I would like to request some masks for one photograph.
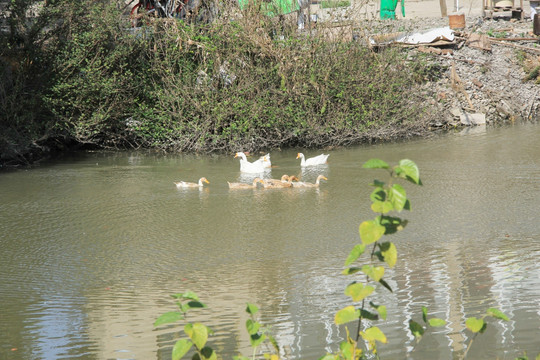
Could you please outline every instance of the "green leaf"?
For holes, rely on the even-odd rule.
[[[199,301],[189,301],[187,304],[190,309],[197,308],[206,308],[206,305],[202,303]]]
[[[376,309],[380,317],[384,320],[386,320],[387,316],[387,310],[386,306],[382,305],[377,305],[372,302],[370,302],[370,306],[371,306]]]
[[[395,217],[385,216],[381,216],[379,220],[380,225],[384,227],[385,229],[385,234],[388,235],[393,234],[404,229],[408,222],[407,220],[402,220],[401,218]]]
[[[503,313],[499,310],[495,308],[490,308],[487,310],[487,314],[495,318],[500,319],[505,321],[509,321],[509,318]]]
[[[188,304],[184,304],[180,302],[177,302],[177,304],[181,312],[185,314],[186,313],[189,311],[190,307]]]
[[[385,269],[382,266],[376,267],[369,265],[364,265],[362,268],[362,272],[372,279],[377,282],[384,276]]]
[[[352,321],[358,320],[360,316],[360,311],[354,308],[354,306],[348,306],[338,311],[335,316],[335,321],[336,325],[341,325],[349,322]]]
[[[357,267],[353,267],[345,269],[342,272],[343,275],[349,275],[354,274],[360,271],[361,271],[361,269]]]
[[[412,320],[410,320],[409,323],[409,328],[412,334],[417,340],[423,336],[425,330],[424,329],[420,324]]]
[[[379,328],[374,326],[374,327],[369,328],[364,332],[360,333],[363,339],[370,342],[377,341],[383,343],[387,343],[387,339],[385,335]]]
[[[394,210],[394,206],[391,202],[387,201],[384,202],[378,201],[372,203],[371,208],[373,212],[378,213],[385,214],[393,210]]]
[[[363,168],[370,169],[389,169],[389,165],[385,162],[379,159],[371,159],[369,160],[363,164]]]
[[[386,201],[387,197],[387,195],[386,191],[382,188],[375,188],[370,195],[370,199],[372,202],[376,202],[378,201],[382,202]]]
[[[399,175],[405,178],[409,181],[416,184],[421,185],[421,182],[419,174],[419,170],[416,164],[412,161],[407,159],[404,159],[399,161],[399,167],[401,170],[403,175]]]
[[[393,292],[393,290],[390,286],[384,279],[380,279],[379,282],[382,285],[388,290],[391,292]]]
[[[246,308],[246,312],[252,315],[255,315],[258,311],[259,310],[257,306],[253,304],[249,303],[248,303]]]
[[[266,338],[266,335],[257,333],[250,336],[250,340],[251,344],[252,347],[256,347],[262,343]]]
[[[361,283],[352,283],[347,286],[345,290],[345,295],[349,296],[353,299],[352,300],[356,302],[361,300],[365,298],[371,294],[374,290],[374,288],[368,285],[365,286]]]
[[[194,344],[198,349],[202,349],[205,345],[208,339],[208,328],[204,325],[200,323],[195,323],[193,324],[189,323],[184,326],[184,331],[190,338]]]
[[[366,319],[374,321],[379,320],[379,315],[368,311],[364,309],[360,309],[360,314],[363,319]]]
[[[193,345],[192,342],[186,339],[179,339],[175,344],[172,351],[172,355],[171,356],[172,360],[178,360],[182,358],[190,349]]]
[[[392,204],[393,208],[400,213],[403,209],[407,200],[405,189],[400,185],[398,184],[394,184],[389,190],[389,194],[388,199]]]
[[[380,225],[378,222],[379,221],[372,220],[368,221],[365,221],[360,224],[359,229],[361,240],[364,245],[368,245],[377,241],[384,235],[385,231],[385,227]]]
[[[411,205],[409,200],[407,199],[404,206],[404,210],[410,211],[411,209]]]
[[[377,187],[382,188],[386,185],[385,182],[379,181],[381,180],[374,180],[374,182],[370,185],[373,186]]]
[[[158,326],[169,323],[175,322],[184,318],[182,313],[178,312],[168,312],[158,317],[154,323],[154,326]]]
[[[201,349],[201,353],[203,357],[203,359],[210,360],[217,360],[217,356],[215,352],[212,348],[205,346],[207,347],[205,347]]]
[[[199,301],[199,299],[197,295],[193,292],[192,291],[188,291],[184,293],[180,293],[171,295],[173,298],[182,299],[189,299],[197,301]]]
[[[474,333],[482,332],[486,325],[483,319],[480,318],[480,319],[473,317],[466,320],[466,327]]]
[[[341,342],[340,345],[340,349],[343,354],[345,359],[354,359],[353,355],[355,348],[352,343],[346,342]]]
[[[386,242],[379,245],[383,259],[387,263],[390,268],[394,267],[397,261],[397,249],[395,245],[391,242]]]
[[[427,319],[428,311],[427,307],[423,306],[422,307],[422,316],[424,323],[427,323]]]
[[[348,266],[355,261],[362,255],[365,250],[365,245],[363,244],[356,244],[349,254],[345,262],[345,266]]]
[[[430,318],[429,321],[429,325],[433,327],[441,327],[446,325],[446,321],[442,319],[438,318]]]
[[[260,325],[261,324],[251,319],[248,319],[246,322],[246,328],[249,334],[251,335],[255,334],[259,331]]]

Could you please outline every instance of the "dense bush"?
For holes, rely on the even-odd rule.
[[[2,19],[8,30],[0,33],[0,163],[28,163],[38,158],[54,125],[42,101],[41,96],[49,83],[52,75],[50,71],[51,59],[47,54],[45,45],[49,37],[44,30],[51,19],[49,15],[43,12],[41,16],[35,16],[31,1],[25,0],[10,1],[7,10],[3,15],[10,15]]]
[[[375,53],[359,41],[340,41],[340,35],[331,40],[324,36],[324,27],[299,33],[284,17],[270,18],[248,9],[241,10],[232,5],[221,4],[221,17],[210,24],[198,24],[170,19],[142,18],[142,27],[132,28],[130,20],[116,4],[102,1],[86,3],[63,1],[50,3],[40,11],[40,27],[22,32],[36,40],[24,42],[38,61],[20,60],[32,66],[15,71],[21,78],[0,91],[0,101],[10,104],[0,126],[5,129],[32,129],[23,138],[29,140],[58,138],[103,147],[155,147],[168,150],[201,152],[268,149],[285,146],[315,147],[351,144],[406,135],[410,129],[422,127],[418,103],[411,94],[418,68],[410,68],[400,52],[394,49]],[[5,149],[16,143],[15,136],[5,135],[1,140],[0,146]],[[13,4],[22,3],[26,0],[14,0]],[[33,90],[27,97],[28,86]],[[17,41],[11,40],[11,48]]]

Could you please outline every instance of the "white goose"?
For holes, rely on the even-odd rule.
[[[174,182],[177,188],[201,188],[203,187],[203,183],[205,183],[209,184],[209,181],[204,177],[203,177],[199,179],[198,183],[188,182],[182,181],[178,182]]]
[[[328,180],[325,176],[321,175],[320,174],[317,178],[315,183],[299,182],[301,181],[295,182],[293,182],[293,187],[304,188],[315,188],[319,187],[320,183],[320,180]]]
[[[252,163],[248,162],[246,156],[243,152],[238,152],[235,154],[235,158],[239,157],[240,159],[240,171],[246,173],[261,173],[265,171],[265,163],[263,159],[262,158]]]
[[[296,159],[301,159],[301,167],[313,166],[322,165],[327,163],[327,159],[329,156],[329,154],[322,154],[315,157],[310,158],[306,159],[303,153],[298,153]]]
[[[265,155],[260,157],[259,160],[260,160],[264,163],[264,167],[267,168],[271,168],[271,166],[270,153],[268,153]]]

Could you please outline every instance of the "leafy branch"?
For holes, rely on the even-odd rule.
[[[208,327],[200,323],[186,323],[183,330],[189,339],[181,339],[176,342],[172,351],[172,360],[179,360],[195,345],[196,352],[192,359],[195,360],[217,360],[217,356],[215,352],[211,347],[207,346],[208,336],[214,332]],[[166,324],[172,323],[185,318],[189,310],[199,308],[204,308],[207,306],[202,303],[194,292],[188,291],[188,292],[170,295],[177,300],[176,304],[180,310],[168,312],[160,316],[153,324],[157,327]]]
[[[396,165],[391,167],[385,162],[379,159],[371,159],[364,164],[362,168],[371,169],[382,169],[387,171],[389,180],[385,182],[376,180],[371,184],[374,188],[370,196],[372,202],[371,209],[378,214],[373,220],[366,220],[359,225],[359,232],[361,243],[354,246],[344,263],[346,268],[341,274],[352,275],[360,272],[364,274],[363,281],[354,281],[346,287],[345,292],[356,303],[361,302],[360,307],[348,306],[338,311],[335,317],[335,324],[340,325],[357,320],[357,331],[355,337],[351,338],[347,327],[347,341],[342,342],[340,356],[346,359],[359,359],[363,353],[358,344],[360,337],[368,346],[368,350],[377,356],[377,343],[387,343],[387,337],[378,326],[363,327],[364,319],[371,322],[381,319],[386,320],[387,312],[386,306],[369,301],[369,311],[366,305],[366,299],[374,293],[378,284],[393,293],[392,288],[384,278],[386,266],[393,269],[397,261],[397,249],[394,243],[389,241],[381,241],[382,236],[394,234],[404,229],[408,221],[388,214],[392,212],[400,212],[404,210],[410,210],[411,206],[404,188],[393,180],[403,179],[417,185],[422,185],[417,165],[413,161],[406,159],[402,160]],[[352,266],[371,244],[370,263],[359,266]],[[382,262],[382,266],[373,264],[376,260]]]

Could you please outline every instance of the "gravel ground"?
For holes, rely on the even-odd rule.
[[[463,30],[455,30],[455,44],[443,46],[408,47],[410,61],[418,61],[420,53],[425,54],[425,61],[435,69],[439,69],[419,90],[435,109],[430,125],[434,127],[449,127],[469,122],[470,118],[464,114],[474,114],[472,122],[485,120],[487,124],[521,121],[538,121],[540,113],[540,85],[533,80],[525,80],[528,74],[524,71],[524,64],[528,63],[530,67],[540,66],[540,38],[532,34],[532,20],[518,20],[507,18],[487,19],[480,17],[467,18],[467,25]],[[403,31],[424,32],[430,29],[448,26],[448,18],[427,18],[421,19],[380,22],[377,32],[388,33],[399,30]],[[472,34],[482,34],[491,50],[476,48],[470,42]]]

